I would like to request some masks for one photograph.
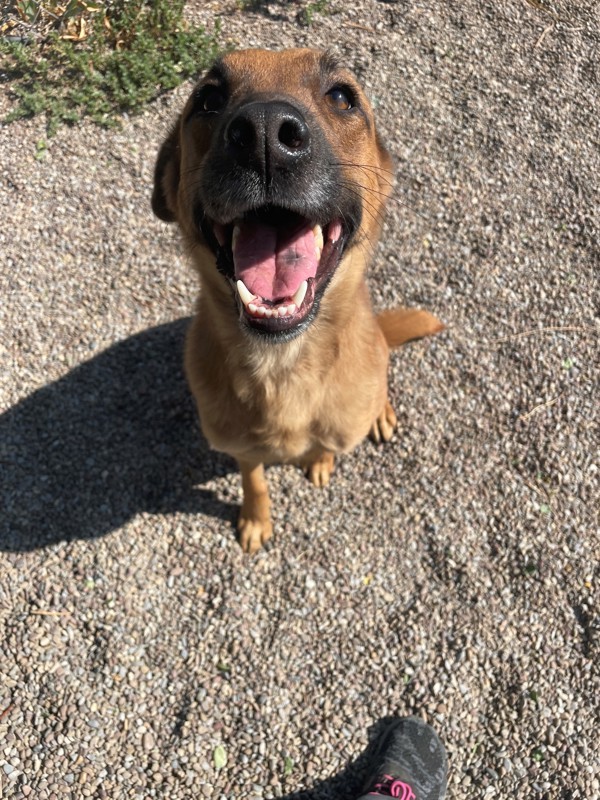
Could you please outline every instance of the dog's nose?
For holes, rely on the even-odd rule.
[[[239,109],[227,126],[225,133],[226,143],[237,161],[245,166],[253,166],[265,175],[272,170],[281,167],[289,167],[310,153],[310,130],[301,112],[291,104],[283,101],[252,102]]]

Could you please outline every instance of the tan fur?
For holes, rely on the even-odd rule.
[[[344,179],[353,182],[366,210],[354,245],[346,252],[322,298],[319,315],[305,332],[288,342],[272,343],[244,334],[235,315],[230,285],[216,270],[215,258],[196,231],[189,203],[211,139],[208,132],[178,123],[165,143],[157,163],[153,209],[163,220],[178,219],[203,286],[186,344],[185,362],[188,379],[198,406],[203,432],[211,446],[237,458],[242,472],[244,500],[238,525],[243,549],[252,553],[271,536],[270,502],[262,464],[289,462],[302,463],[314,485],[325,486],[333,469],[334,454],[350,451],[369,433],[378,441],[390,439],[397,421],[387,396],[388,347],[441,330],[441,323],[425,311],[408,310],[387,312],[377,318],[373,313],[364,277],[368,258],[378,237],[384,206],[391,189],[390,158],[377,137],[371,109],[351,74],[338,70],[340,78],[356,87],[367,118],[346,123],[321,106],[320,61],[323,55],[310,49],[281,52],[243,51],[225,56],[234,99],[251,92],[276,92],[299,100],[320,120],[329,144],[344,167]]]

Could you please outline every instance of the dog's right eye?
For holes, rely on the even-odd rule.
[[[326,102],[333,108],[339,111],[348,111],[352,109],[355,104],[352,92],[349,88],[336,85],[327,92],[325,96]]]
[[[197,112],[203,114],[212,114],[220,112],[225,106],[227,99],[224,91],[220,87],[212,85],[205,85],[196,92],[194,106]]]

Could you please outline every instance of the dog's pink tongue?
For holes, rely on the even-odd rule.
[[[318,260],[314,232],[308,224],[291,229],[280,229],[261,223],[248,223],[244,222],[237,225],[233,246],[233,254],[236,279],[242,280],[251,293],[273,302],[292,297],[302,282],[316,276]]]

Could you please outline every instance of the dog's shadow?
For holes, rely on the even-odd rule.
[[[99,537],[119,527],[138,512],[203,512],[233,523],[237,512],[235,506],[217,501],[212,492],[193,487],[236,468],[231,459],[210,451],[199,430],[194,405],[185,381],[182,364],[184,336],[189,320],[183,319],[145,331],[115,345],[80,366],[61,379],[37,391],[0,416],[0,550],[27,551],[66,539]]]

